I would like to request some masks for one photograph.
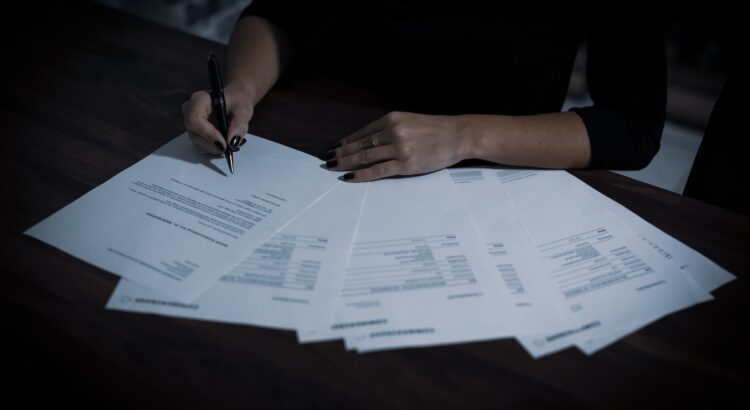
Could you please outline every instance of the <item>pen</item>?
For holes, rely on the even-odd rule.
[[[219,132],[224,136],[226,144],[224,154],[231,174],[233,174],[234,168],[234,163],[233,152],[229,145],[228,136],[228,123],[225,96],[224,98],[223,84],[219,68],[218,62],[213,52],[208,54],[208,66],[211,89],[211,94],[213,110],[215,114]]]

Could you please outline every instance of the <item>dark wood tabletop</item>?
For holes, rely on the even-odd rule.
[[[750,262],[750,219],[607,171],[576,171],[574,175],[734,273],[739,279],[715,291],[716,300],[672,314],[590,357],[571,349],[534,361],[513,339],[364,354],[348,353],[339,342],[300,345],[292,332],[105,310],[105,304],[118,278],[21,233],[183,132],[181,105],[194,90],[207,88],[205,54],[213,49],[223,60],[225,46],[97,5],[59,2],[34,9],[6,10],[5,18],[25,28],[4,35],[4,68],[12,67],[3,85],[3,160],[6,214],[3,248],[2,298],[4,398],[29,405],[43,403],[105,404],[109,407],[160,406],[270,408],[369,408],[634,407],[679,404],[744,404],[750,386],[748,310]],[[330,143],[383,114],[386,110],[365,93],[330,81],[286,78],[258,106],[249,131],[316,155],[322,154]]]

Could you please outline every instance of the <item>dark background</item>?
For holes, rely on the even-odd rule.
[[[65,122],[65,108],[43,106],[30,100],[18,101],[21,89],[29,87],[29,95],[42,94],[44,89],[58,87],[62,90],[82,79],[72,78],[51,80],[40,75],[60,67],[76,66],[76,55],[66,59],[65,51],[45,46],[48,40],[53,43],[56,30],[66,31],[63,26],[82,24],[93,15],[77,12],[78,8],[71,6],[69,14],[57,5],[54,15],[44,14],[48,6],[43,2],[11,5],[4,10],[3,36],[5,57],[3,64],[12,70],[6,79],[11,83],[3,92],[4,103],[13,107],[3,112],[3,123],[10,125],[4,143],[4,173],[9,179],[10,194],[3,200],[7,218],[3,241],[3,257],[15,272],[25,273],[28,265],[38,271],[40,265],[50,270],[51,287],[41,292],[32,281],[27,282],[7,274],[2,274],[2,347],[3,401],[21,406],[50,405],[92,405],[112,407],[156,407],[162,405],[206,405],[188,401],[194,384],[185,384],[185,399],[164,395],[145,380],[155,376],[130,371],[118,374],[124,356],[136,363],[163,360],[171,364],[180,362],[170,355],[170,342],[187,359],[195,348],[195,360],[185,359],[185,365],[163,369],[159,377],[189,380],[189,364],[215,371],[216,383],[231,383],[219,370],[233,371],[220,352],[237,350],[238,357],[245,353],[240,366],[257,366],[260,370],[294,371],[293,363],[282,364],[287,360],[284,349],[279,348],[275,358],[255,357],[238,346],[249,341],[225,340],[215,346],[209,343],[210,338],[179,341],[158,329],[168,322],[144,315],[110,315],[106,331],[96,331],[98,321],[106,312],[98,300],[75,301],[75,291],[82,286],[106,289],[109,284],[102,280],[84,285],[68,283],[68,276],[56,276],[55,271],[79,269],[79,260],[49,249],[33,254],[49,256],[49,262],[25,260],[32,256],[14,250],[27,247],[16,247],[8,242],[19,240],[17,234],[38,220],[47,203],[60,203],[69,199],[64,193],[85,191],[84,187],[94,187],[160,145],[154,136],[149,146],[127,146],[127,136],[92,119],[80,127],[110,133],[127,155],[113,162],[105,155],[99,163],[95,154],[113,151],[110,143],[90,142],[94,148],[90,168],[79,170],[79,179],[74,180],[41,162],[35,163],[35,168],[28,167],[30,154],[46,136],[38,134],[35,118],[41,123]],[[705,127],[711,110],[734,58],[738,56],[738,27],[725,12],[688,10],[668,13],[665,19],[669,43],[670,79],[669,118],[695,127]],[[405,361],[410,365],[392,368],[419,369],[427,373],[441,374],[447,390],[452,386],[451,373],[465,378],[519,380],[520,391],[527,387],[520,382],[537,378],[575,377],[562,371],[552,376],[543,374],[551,363],[576,368],[575,362],[587,360],[580,355],[567,353],[525,365],[528,373],[505,370],[504,364],[513,365],[486,353],[490,349],[486,343],[450,350],[452,359],[447,369],[441,363],[445,350],[427,349],[353,359],[340,348],[330,346],[311,349],[319,361],[334,364],[321,371],[320,378],[333,377],[337,366],[343,371],[354,366],[365,373],[378,365],[372,361]],[[719,341],[708,346],[733,371],[726,375],[725,368],[699,358],[685,358],[660,355],[652,362],[654,373],[668,367],[675,375],[681,370],[680,360],[686,360],[709,374],[717,373],[716,403],[741,406],[746,401],[736,385],[747,385],[747,356],[740,344],[748,342],[746,329],[737,329],[739,336],[727,337],[723,327],[717,324]],[[155,84],[139,82],[119,88],[130,102],[148,105],[151,97],[174,102],[174,107],[163,107],[141,123],[131,122],[132,131],[148,135],[174,136],[148,127],[162,116],[172,118],[167,127],[179,128],[178,106],[182,96],[187,97],[188,90],[177,89],[142,96],[136,91],[128,92],[128,87],[147,88]],[[272,381],[284,380],[293,384],[297,379],[272,372],[253,379],[254,385],[246,385],[246,403],[252,403],[252,393],[263,391],[264,404],[273,403],[282,408],[299,408],[312,406],[311,402],[301,402]],[[613,354],[601,353],[598,360],[627,368],[629,377],[637,377],[642,368],[626,366],[630,357],[640,358],[642,347],[618,346]],[[139,331],[141,338],[153,337],[152,350],[137,351],[127,350],[132,346],[118,345],[118,340],[127,340],[129,331]],[[665,320],[668,324],[650,328],[649,335],[671,334],[672,328],[689,329],[690,321],[683,316]],[[568,397],[560,405],[573,405],[575,395],[564,391],[549,391],[549,386],[539,386],[540,403],[552,403],[554,397]],[[265,343],[276,340],[285,347],[291,338],[272,331],[252,329],[249,334]],[[202,8],[215,13],[223,3],[216,1],[188,2],[194,21],[200,21]],[[92,66],[87,74],[100,83],[123,81],[125,77],[102,78],[109,68]],[[459,366],[487,359],[500,363],[490,371],[484,366],[476,374]],[[374,407],[388,400],[358,403],[344,401],[354,393],[342,391],[343,400],[326,402],[333,407],[344,407],[341,403]],[[642,398],[653,392],[655,403],[669,403],[680,398],[660,396],[660,386],[654,385],[652,390],[635,392]],[[685,219],[670,219],[669,210],[654,210],[664,224],[675,230]],[[718,300],[695,309],[714,319],[728,311],[717,310]],[[97,55],[116,55],[113,51],[92,40],[88,52]],[[500,350],[520,357],[526,354],[509,343],[500,345]],[[13,71],[14,57],[33,60],[33,65],[20,64],[24,71]],[[729,307],[740,307],[740,297],[729,284],[732,302]],[[747,220],[737,217],[744,235],[738,234],[736,240],[747,238]],[[723,214],[715,210],[717,225],[731,225]],[[127,123],[120,113],[111,111],[109,121]],[[134,47],[126,50],[136,62],[144,56]],[[179,331],[204,325],[182,320]],[[224,326],[206,325],[206,332],[223,333]],[[745,323],[735,317],[746,317],[746,307],[727,323]],[[106,347],[94,353],[85,346],[98,343]],[[80,42],[88,44],[86,34],[73,31]],[[191,68],[175,76],[189,78],[195,70]],[[688,238],[697,238],[702,234],[686,228]],[[164,58],[164,63],[173,69],[181,64]],[[585,92],[585,86],[571,87],[571,93]],[[322,380],[320,394],[332,394]],[[418,403],[420,392],[416,391],[408,404]],[[712,326],[696,328],[698,333],[711,332]],[[169,6],[179,5],[179,0],[160,2]],[[392,374],[393,378],[409,378],[409,374]],[[727,237],[716,237],[716,242],[735,240]],[[97,379],[105,380],[109,389],[103,389]],[[488,393],[483,391],[467,391],[466,395]],[[30,178],[34,173],[42,174],[44,179]],[[272,121],[257,126],[273,128]],[[25,199],[30,197],[37,199],[39,206]],[[243,391],[244,386],[238,384],[235,391]],[[113,29],[92,24],[104,31]],[[723,384],[727,378],[733,381],[729,386]],[[175,41],[176,50],[183,44]],[[62,157],[71,153],[61,150]],[[623,404],[609,403],[615,408]],[[136,66],[142,72],[149,69]],[[307,388],[314,392],[316,385]],[[111,362],[111,373],[106,372]]]

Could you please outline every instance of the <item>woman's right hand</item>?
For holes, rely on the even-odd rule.
[[[229,142],[229,148],[235,151],[246,141],[244,137],[248,130],[248,124],[254,112],[254,99],[251,94],[237,90],[229,85],[224,90],[229,119],[228,138],[224,138],[211,120],[213,110],[209,93],[203,90],[194,92],[189,99],[182,106],[185,127],[192,143],[207,153],[214,154],[221,154],[225,151],[225,147]]]

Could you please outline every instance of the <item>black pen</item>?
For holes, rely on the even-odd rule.
[[[224,98],[223,84],[217,60],[213,52],[208,54],[208,66],[211,89],[212,104],[216,119],[219,131],[224,136],[226,144],[224,154],[231,174],[233,174],[234,168],[233,150],[230,147],[228,136],[228,122],[225,97]]]

